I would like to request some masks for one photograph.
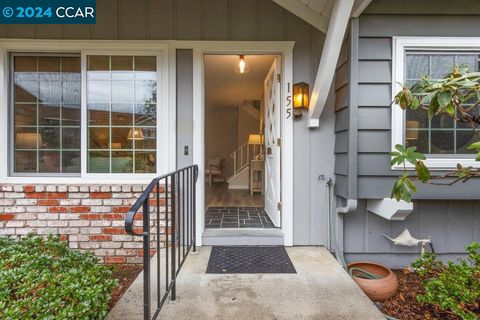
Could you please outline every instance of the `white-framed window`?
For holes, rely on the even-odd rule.
[[[10,169],[11,175],[37,175],[41,176],[56,175],[74,176],[80,174],[81,102],[81,72],[80,55],[72,54],[58,54],[12,53],[10,61],[11,74],[10,79],[10,89],[11,95],[9,107],[10,117]]]
[[[87,173],[121,173],[157,173],[157,168],[157,76],[157,56],[86,54],[86,88],[87,130]]]
[[[127,178],[131,181],[147,181],[151,178],[172,168],[170,157],[173,145],[169,136],[172,126],[171,113],[169,109],[169,74],[168,45],[157,43],[151,45],[125,42],[87,43],[72,41],[51,41],[51,47],[41,41],[9,42],[4,48],[0,40],[0,84],[4,94],[0,99],[0,115],[3,119],[0,128],[0,139],[4,144],[0,153],[1,179],[5,181],[23,181],[28,177],[34,183],[57,181],[61,183],[75,182],[118,181]]]
[[[431,168],[442,170],[453,169],[458,162],[468,166],[478,167],[479,163],[475,161],[475,153],[466,147],[478,139],[478,135],[467,125],[459,122],[446,115],[439,115],[429,120],[426,111],[403,110],[395,104],[392,108],[392,151],[397,143],[409,146],[416,146],[419,151],[427,155],[426,165]],[[471,71],[480,71],[480,38],[412,37],[393,37],[392,73],[392,98],[401,88],[401,84],[412,85],[424,75],[429,75],[435,78],[440,78],[452,71],[455,65],[468,66]],[[392,169],[403,169],[403,166],[393,166]],[[471,111],[479,113],[478,107]]]

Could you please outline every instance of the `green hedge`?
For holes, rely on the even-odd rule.
[[[111,290],[118,282],[113,279],[111,270],[106,266],[98,264],[98,258],[89,253],[82,253],[68,248],[67,243],[54,236],[44,237],[31,235],[19,240],[10,238],[0,237],[0,319],[103,319],[108,312],[108,306],[111,296]]]
[[[425,293],[417,296],[417,300],[423,303],[430,304],[443,311],[453,313],[462,319],[471,320],[475,320],[480,319],[479,307],[480,303],[480,243],[474,242],[466,247],[468,254],[468,260],[460,259],[456,262],[450,261],[446,264],[436,260],[436,256],[430,253],[426,253],[419,259],[412,264],[412,266],[422,279],[423,284],[425,289]]]

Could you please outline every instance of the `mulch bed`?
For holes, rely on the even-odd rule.
[[[420,304],[417,300],[416,296],[424,293],[423,285],[417,274],[409,271],[407,268],[403,270],[394,270],[398,278],[399,284],[399,288],[396,294],[391,298],[381,304],[381,311],[385,314],[398,319],[405,320],[441,319],[442,320],[459,320],[460,318],[454,315],[440,311],[432,306]]]
[[[114,278],[118,279],[119,284],[112,291],[112,297],[109,306],[110,311],[116,303],[117,303],[133,282],[136,278],[143,268],[141,265],[113,265],[113,274]]]

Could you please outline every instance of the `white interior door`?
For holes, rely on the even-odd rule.
[[[280,67],[279,58],[276,58],[273,63],[267,76],[264,82],[264,99],[265,125],[264,130],[265,152],[265,210],[276,227],[281,227],[280,208],[280,193],[281,151],[280,149],[281,143],[280,139],[281,135],[280,106],[281,88],[279,79]]]

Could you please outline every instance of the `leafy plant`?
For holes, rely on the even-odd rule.
[[[456,262],[449,261],[446,265],[436,259],[435,255],[430,253],[426,253],[418,260],[413,263],[412,266],[422,279],[425,290],[424,294],[417,296],[418,302],[431,304],[442,311],[452,313],[466,320],[474,320],[480,318],[478,311],[480,307],[480,244],[475,242],[466,247],[468,254],[468,260],[460,259]]]
[[[410,88],[405,86],[396,94],[394,101],[400,108],[414,110],[427,110],[430,121],[435,116],[447,115],[456,121],[469,125],[475,133],[480,124],[479,110],[480,106],[480,72],[469,72],[468,68],[456,65],[452,72],[441,79],[432,79],[428,75],[424,77]],[[391,152],[392,158],[392,164],[403,165],[403,173],[393,186],[392,197],[410,202],[413,194],[417,191],[414,181],[418,180],[424,183],[451,185],[460,181],[465,182],[474,177],[480,177],[480,170],[458,164],[456,169],[441,176],[432,176],[429,169],[423,161],[427,158],[421,153],[417,152],[415,147],[406,148],[400,144],[395,146],[396,151]],[[468,148],[477,152],[476,160],[480,162],[480,141],[470,144]],[[410,174],[407,169],[406,163],[415,164],[415,174]],[[431,179],[451,178],[449,182],[445,183],[432,182]]]
[[[20,240],[10,238],[0,237],[0,319],[102,319],[107,315],[111,289],[118,283],[112,277],[112,273],[108,267],[98,264],[98,258],[91,254],[70,250],[65,242],[60,241],[58,237],[53,236],[43,237],[30,235]]]
[[[396,150],[390,153],[392,157],[391,163],[392,165],[396,164],[403,165],[405,172],[397,181],[392,191],[392,196],[398,200],[402,199],[407,201],[411,201],[411,194],[417,191],[417,188],[410,178],[406,171],[406,161],[416,166],[417,174],[422,181],[428,181],[430,174],[428,169],[421,160],[427,159],[424,155],[416,151],[417,147],[413,146],[406,149],[403,145],[398,144],[395,146]]]

